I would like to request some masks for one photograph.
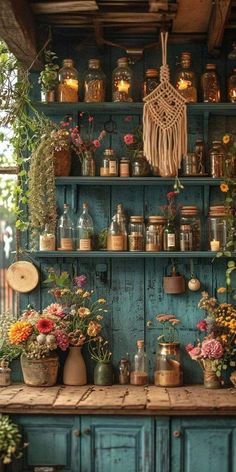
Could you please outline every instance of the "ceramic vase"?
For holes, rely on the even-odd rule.
[[[81,351],[81,347],[74,346],[69,348],[69,352],[64,365],[63,374],[63,383],[66,385],[76,386],[77,385],[87,385],[87,376],[86,367],[83,356]]]
[[[52,353],[47,357],[39,359],[28,359],[23,353],[21,356],[21,366],[23,375],[24,383],[29,386],[37,387],[44,386],[46,387],[55,385],[56,384],[59,365],[59,359],[56,353]]]
[[[94,384],[97,385],[102,385],[104,386],[113,384],[113,369],[112,365],[109,361],[105,362],[101,361],[96,363],[96,365],[94,369]]]

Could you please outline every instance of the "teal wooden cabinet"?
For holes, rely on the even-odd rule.
[[[236,418],[223,418],[215,417],[213,418],[174,418],[171,422],[171,472],[236,472]],[[160,468],[155,472],[163,472]]]

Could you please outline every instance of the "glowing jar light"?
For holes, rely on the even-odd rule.
[[[112,74],[112,102],[132,102],[133,100],[132,94],[133,90],[132,91],[133,85],[133,73],[128,64],[128,58],[125,57],[118,59],[118,66],[114,70]]]
[[[236,102],[236,68],[234,68],[232,72],[232,73],[228,79],[227,88],[228,101],[233,102],[233,103]]]
[[[59,75],[58,98],[58,102],[78,102],[78,91],[79,87],[78,74],[77,70],[74,67],[72,59],[64,59],[62,68],[59,71]]]
[[[181,52],[181,66],[176,75],[175,87],[179,92],[185,99],[187,103],[192,103],[197,102],[197,89],[196,78],[194,73],[191,68],[191,53],[187,52]]]

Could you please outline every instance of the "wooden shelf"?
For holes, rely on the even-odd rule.
[[[117,185],[140,186],[155,185],[161,186],[164,185],[173,185],[175,178],[149,177],[129,177],[125,178],[121,177],[91,177],[73,176],[68,177],[56,177],[56,185]],[[221,184],[223,179],[216,179],[209,177],[179,177],[182,184],[188,186],[196,185],[205,186],[217,186]]]
[[[122,251],[108,251],[104,250],[98,251],[39,251],[29,252],[31,257],[44,258],[97,258],[150,258],[214,258],[218,252],[210,251],[197,251],[179,252],[181,251],[170,252],[164,251],[156,252],[136,251],[138,252]]]
[[[125,102],[113,103],[115,102],[91,103],[80,102],[74,103],[48,103],[34,102],[35,108],[49,116],[73,114],[80,112],[87,112],[93,114],[104,114],[108,113],[117,114],[140,114],[143,109],[143,102],[133,102],[129,103]],[[236,115],[236,104],[232,103],[197,103],[187,105],[188,114],[191,115],[202,114],[207,113],[215,115]]]

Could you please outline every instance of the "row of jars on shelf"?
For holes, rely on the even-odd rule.
[[[173,215],[168,218],[160,215],[153,216],[149,216],[145,227],[144,216],[138,215],[130,216],[128,225],[123,205],[118,203],[116,212],[112,219],[110,225],[107,231],[107,240],[103,248],[112,251],[150,251],[154,252],[163,251],[199,251],[201,248],[201,220],[196,205],[181,206],[180,217],[178,221]],[[57,235],[57,250],[69,251],[72,250],[90,251],[94,249],[94,227],[92,218],[88,211],[88,204],[83,202],[83,211],[75,228],[68,204],[64,204],[64,211],[58,222]],[[227,223],[228,215],[224,206],[220,205],[215,205],[210,207],[208,219],[208,249],[212,251],[218,251],[226,247],[227,237]],[[56,237],[46,227],[44,231],[40,236],[40,240],[39,249],[43,251],[47,250],[51,251],[56,249]]]
[[[127,57],[118,58],[117,66],[112,73],[112,102],[132,102],[134,98],[136,83],[134,79],[134,75]],[[106,99],[106,78],[101,66],[99,59],[90,59],[88,63],[88,70],[84,78],[84,102],[93,103],[104,102]],[[174,85],[181,95],[185,98],[187,103],[193,103],[198,101],[198,95],[197,78],[191,67],[191,53],[182,51],[180,65],[176,71]],[[72,59],[64,59],[62,68],[59,70],[58,77],[57,98],[58,102],[77,102],[79,98],[79,76]],[[205,70],[201,77],[200,84],[201,91],[200,94],[202,102],[211,102],[216,103],[221,101],[221,95],[220,84],[215,64],[209,63],[205,65]],[[159,72],[157,68],[150,68],[145,71],[145,76],[142,87],[142,96],[144,97],[153,91],[159,85]],[[227,82],[227,97],[230,102],[236,102],[236,68],[234,68]],[[54,91],[50,91],[53,93],[44,96],[45,101],[54,101],[55,97]]]

